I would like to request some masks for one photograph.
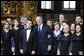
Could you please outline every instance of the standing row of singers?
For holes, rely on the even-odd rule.
[[[33,22],[26,17],[28,16],[25,16],[21,17],[21,25],[17,19],[14,19],[14,22],[12,26],[11,22],[11,19],[9,18],[6,20],[2,27],[3,27],[1,31],[1,55],[70,55],[70,53],[73,55],[79,55],[83,53],[83,40],[82,29],[83,31],[81,20],[81,16],[77,16],[76,18],[76,22],[74,23],[70,23],[70,25],[68,25],[65,21],[65,19],[64,14],[59,14],[59,21],[54,22],[54,25],[52,21],[53,20],[47,20],[47,24],[44,24],[43,22],[43,18],[41,16],[37,16],[36,19],[36,23],[38,23],[34,26],[33,27]]]

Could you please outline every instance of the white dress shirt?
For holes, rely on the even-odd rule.
[[[26,33],[27,37],[27,42],[28,42],[31,30],[32,29],[28,29]]]
[[[62,31],[63,29],[63,25],[61,24],[60,30]]]

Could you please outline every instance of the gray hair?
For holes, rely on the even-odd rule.
[[[43,17],[41,16],[37,16],[36,19],[39,18],[43,20]]]

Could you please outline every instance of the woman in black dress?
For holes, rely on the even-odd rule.
[[[16,18],[14,21],[14,26],[12,30],[12,34],[14,39],[15,47],[15,55],[19,55],[19,44],[20,32],[19,26],[19,22]]]
[[[9,23],[7,21],[4,23],[3,30],[1,32],[1,36],[3,47],[2,46],[3,50],[3,54],[1,55],[11,55],[11,38],[12,34],[11,33],[13,32],[11,32]]]
[[[60,28],[61,26],[59,22],[55,22],[54,27],[55,30],[53,32],[52,45],[52,55],[57,55],[57,51],[59,47],[59,44],[60,40],[59,42],[61,34]]]
[[[71,37],[69,33],[69,25],[65,25],[63,28],[63,30],[64,34],[62,35],[60,39],[61,43],[60,50],[60,55],[69,55],[69,48],[71,39],[70,41],[70,39]]]
[[[73,42],[72,49],[72,54],[75,55],[79,55],[79,52],[82,51],[83,51],[83,35],[81,33],[81,26],[80,25],[76,25],[76,35],[75,33],[72,37],[72,44]]]
[[[72,37],[75,33],[75,25],[76,27],[75,23],[71,23],[70,28],[70,34]],[[73,44],[71,39],[70,48],[69,49],[71,56],[72,54],[71,50],[72,52],[72,44]]]

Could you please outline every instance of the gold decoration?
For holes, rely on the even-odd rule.
[[[37,10],[38,2],[36,1],[2,1],[5,2],[1,4],[2,8],[2,12],[1,17],[4,18],[10,17],[11,18],[16,18],[20,19],[20,16],[24,16],[25,15],[29,17],[29,19],[33,19],[32,20],[35,25],[35,19],[37,15]],[[2,5],[3,5],[3,6],[2,7]]]

